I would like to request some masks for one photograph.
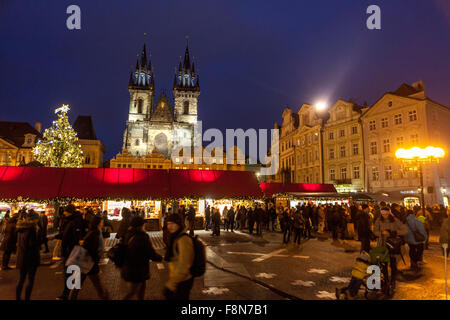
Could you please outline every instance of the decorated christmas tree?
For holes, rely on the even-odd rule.
[[[43,139],[38,141],[36,145],[33,149],[33,152],[35,159],[46,166],[57,167],[82,167],[83,159],[81,147],[78,142],[77,134],[70,124],[68,118],[67,113],[70,109],[68,105],[62,105],[62,107],[56,109],[54,113],[58,116],[57,120],[53,121],[52,126],[46,129],[43,134]]]

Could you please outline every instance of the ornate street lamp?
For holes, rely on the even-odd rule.
[[[422,168],[423,164],[435,162],[438,163],[445,155],[445,151],[441,148],[429,146],[423,149],[418,147],[414,147],[409,149],[399,148],[395,153],[396,158],[402,161],[406,167],[410,168],[410,170],[418,171],[420,180],[421,200],[421,206],[424,214],[425,212],[424,190],[423,175],[423,170]]]

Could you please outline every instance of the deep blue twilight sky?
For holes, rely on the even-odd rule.
[[[190,50],[200,74],[201,90],[198,117],[206,128],[273,128],[274,121],[280,121],[282,110],[288,105],[297,112],[302,103],[312,103],[321,98],[332,104],[338,98],[353,98],[360,102],[374,103],[385,91],[393,91],[403,82],[410,83],[421,79],[425,81],[429,97],[450,107],[450,2],[446,0],[400,0],[392,1],[370,0],[314,0],[277,1],[259,0],[132,0],[70,0],[0,0],[0,120],[43,122],[44,128],[49,126],[54,117],[53,108],[67,102],[71,107],[70,119],[73,123],[77,115],[92,115],[97,135],[107,147],[106,161],[120,151],[127,117],[129,98],[127,86],[130,72],[145,40],[151,52],[158,97],[162,88],[171,89],[173,72],[185,50],[185,35],[189,34]],[[72,4],[80,5],[82,14],[82,30],[72,32],[66,28],[66,8]],[[382,29],[371,31],[366,28],[366,7],[374,3],[381,7]]]

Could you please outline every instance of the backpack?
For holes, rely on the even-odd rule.
[[[198,238],[198,235],[194,237],[192,237],[185,233],[185,235],[192,239],[193,243],[194,253],[194,259],[193,264],[190,269],[190,272],[193,277],[198,277],[203,276],[206,270],[206,250],[204,242]]]
[[[117,267],[122,268],[124,264],[127,246],[123,241],[121,241],[112,247],[107,253],[108,258],[114,263]],[[134,236],[128,241],[128,245],[129,244],[134,237]]]

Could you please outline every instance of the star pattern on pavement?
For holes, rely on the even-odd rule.
[[[331,293],[327,291],[319,291],[316,295],[316,297],[323,299],[334,299],[335,301],[336,297],[335,293]]]
[[[349,277],[342,277],[334,276],[329,279],[331,282],[342,283],[347,283],[349,282],[351,278]]]
[[[313,268],[311,269],[310,269],[306,272],[311,273],[324,274],[328,272],[328,270],[324,269],[317,269]]]
[[[203,289],[202,292],[204,294],[221,295],[227,292],[229,292],[229,289],[227,288],[209,287],[211,288]]]
[[[298,286],[310,287],[315,286],[315,282],[311,281],[296,280],[292,282],[291,281],[291,285]]]

